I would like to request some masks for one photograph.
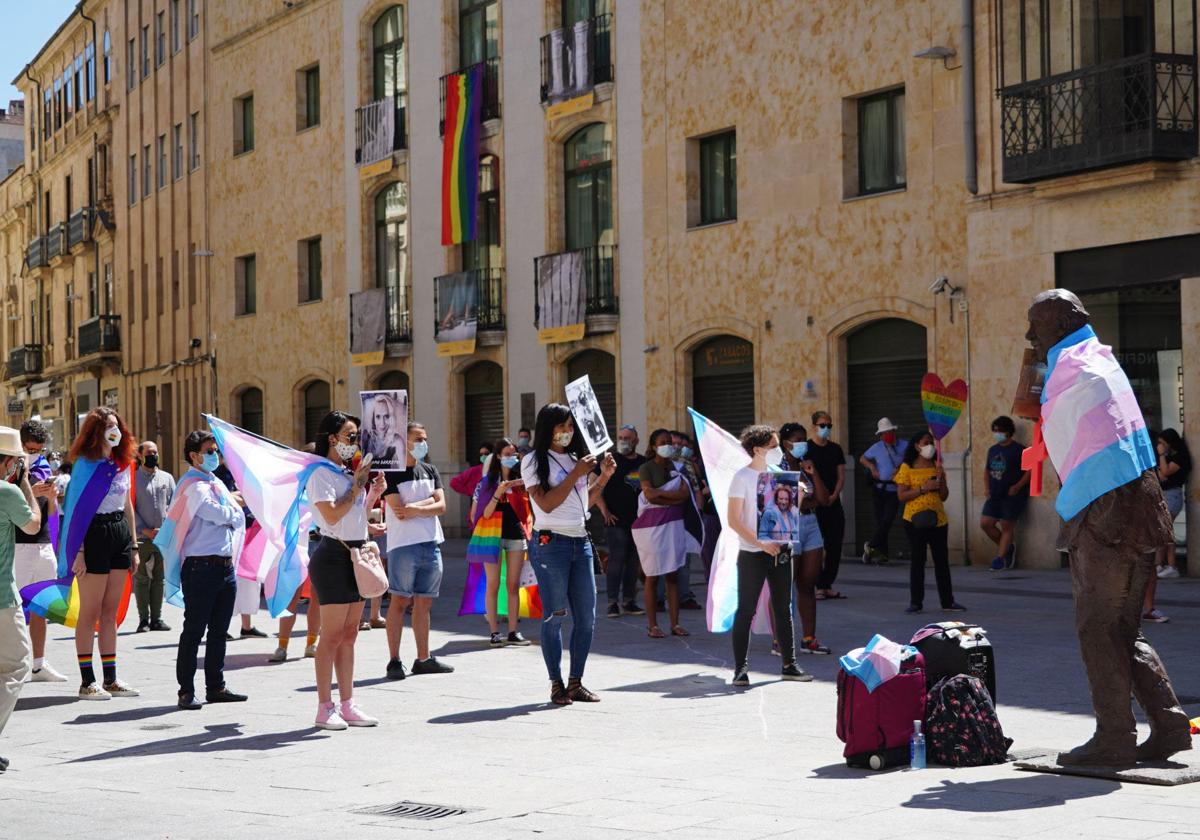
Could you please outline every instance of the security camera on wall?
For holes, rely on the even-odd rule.
[[[935,295],[943,293],[950,287],[950,283],[947,277],[943,276],[938,276],[931,284],[929,288],[930,292]]]

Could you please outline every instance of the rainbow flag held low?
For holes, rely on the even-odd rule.
[[[507,589],[507,565],[501,545],[503,515],[498,512],[487,518],[479,518],[467,547],[468,575],[458,615],[486,614],[486,577],[485,564],[498,564],[500,572],[497,608],[497,615],[507,615],[509,607]],[[529,562],[522,565],[519,616],[525,618],[542,618],[543,612],[535,576]]]
[[[478,63],[467,70],[446,76],[445,110],[443,140],[441,245],[450,245],[474,240],[476,236],[476,209],[479,179],[479,145],[481,130],[481,107],[483,95],[484,66]]]

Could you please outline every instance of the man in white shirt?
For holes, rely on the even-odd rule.
[[[402,471],[386,473],[387,485],[384,496],[387,533],[389,590],[392,595],[386,625],[390,658],[386,671],[387,679],[402,680],[407,674],[398,656],[406,610],[412,603],[412,627],[418,653],[411,669],[414,675],[453,672],[453,667],[440,662],[429,653],[430,614],[433,600],[438,596],[442,577],[442,561],[439,545],[444,539],[439,517],[446,511],[444,491],[437,468],[424,461],[428,451],[428,434],[420,423],[408,423],[406,468]]]

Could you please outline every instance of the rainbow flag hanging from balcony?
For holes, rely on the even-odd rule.
[[[442,198],[442,245],[450,245],[474,240],[476,235],[476,211],[479,175],[479,146],[481,127],[481,104],[483,93],[483,64],[478,64],[462,72],[449,75],[446,79],[445,110],[443,141]]]

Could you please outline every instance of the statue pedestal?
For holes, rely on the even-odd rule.
[[[1178,753],[1164,761],[1141,762],[1135,765],[1120,767],[1090,766],[1063,766],[1056,763],[1060,750],[1036,750],[1036,752],[1045,754],[1019,758],[1014,765],[1019,770],[1106,779],[1127,783],[1133,783],[1169,786],[1200,782],[1200,748]],[[1026,750],[1022,754],[1027,756],[1035,750]]]

